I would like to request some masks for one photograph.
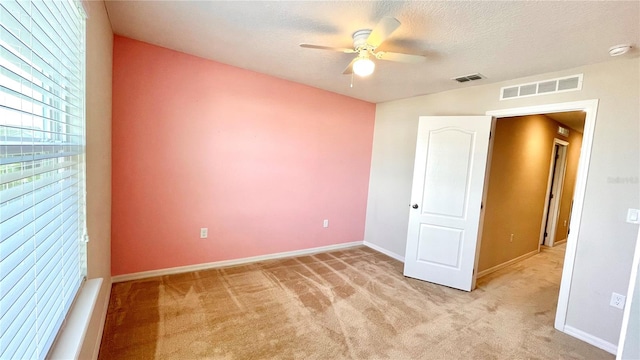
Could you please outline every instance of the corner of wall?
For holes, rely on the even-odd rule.
[[[87,144],[86,165],[87,217],[87,226],[90,240],[87,244],[87,279],[101,278],[102,282],[79,355],[79,359],[94,359],[98,356],[111,290],[111,146],[112,80],[113,32],[104,1],[91,1],[83,0],[83,5],[87,13],[86,30],[86,130]]]

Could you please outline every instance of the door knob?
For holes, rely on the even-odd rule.
[[[413,204],[412,207],[414,209],[418,209],[419,205],[418,207],[418,204]]]

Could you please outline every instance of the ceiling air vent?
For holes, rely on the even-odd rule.
[[[458,81],[456,82],[462,83],[477,80],[483,79],[485,78],[482,74],[476,73],[474,74],[472,74],[454,78],[453,80]]]
[[[579,74],[566,77],[551,79],[533,83],[529,83],[505,87],[501,88],[500,93],[500,100],[519,98],[556,93],[580,90],[582,89],[583,74]]]

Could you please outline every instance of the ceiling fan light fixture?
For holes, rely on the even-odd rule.
[[[353,65],[353,72],[357,75],[363,77],[368,76],[372,74],[375,68],[375,64],[372,60],[367,57],[360,57]]]

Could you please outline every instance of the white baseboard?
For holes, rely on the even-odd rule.
[[[611,343],[597,337],[575,328],[565,324],[563,332],[571,336],[590,344],[608,352],[616,356],[617,350],[617,346]]]
[[[379,246],[366,241],[364,241],[363,244],[368,247],[379,252],[384,254],[397,260],[404,263],[405,258],[402,256],[383,248]]]
[[[526,259],[537,254],[539,250],[534,250],[530,252],[515,258],[503,263],[482,271],[478,273],[477,278],[480,278],[489,274],[495,272],[504,268],[511,265]]]
[[[563,244],[567,242],[567,241],[566,237],[565,239],[554,242],[553,246],[555,247],[556,246]]]
[[[142,279],[152,277],[188,272],[222,267],[238,265],[268,260],[307,255],[317,253],[348,248],[363,245],[363,241],[352,242],[325,246],[299,250],[270,254],[250,257],[237,259],[227,260],[184,266],[155,270],[134,273],[114,276],[112,278],[113,283]]]
[[[92,358],[94,360],[98,359],[101,343],[102,338],[106,321],[107,314],[110,301],[111,282],[107,288],[106,295],[106,299],[102,311],[101,317],[100,326],[98,330],[97,339],[94,348]]]

